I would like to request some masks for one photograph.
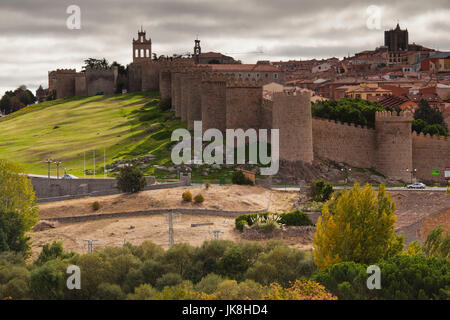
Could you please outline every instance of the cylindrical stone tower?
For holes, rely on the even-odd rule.
[[[390,112],[377,112],[375,118],[376,140],[376,169],[383,174],[391,178],[406,181],[410,181],[412,166],[412,149],[411,126],[411,122],[413,118],[412,114],[408,112],[401,112],[400,115],[394,115]]]
[[[310,92],[297,92],[292,94],[284,93],[274,93],[273,98],[273,124],[272,129],[279,129],[279,148],[280,160],[291,161],[291,162],[302,161],[306,163],[311,163],[313,159],[312,124],[312,120],[310,96]]]

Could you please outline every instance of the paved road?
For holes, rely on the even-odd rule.
[[[447,189],[444,187],[428,187],[425,189],[408,189],[405,187],[387,187],[386,190],[391,191],[422,191],[441,192],[445,192]],[[279,186],[272,186],[272,190],[299,191],[300,189],[301,188],[294,186],[285,186],[287,187]],[[332,188],[335,190],[339,190],[350,189],[353,187],[347,186],[336,186]],[[376,190],[379,188],[376,186],[374,186],[374,189]]]

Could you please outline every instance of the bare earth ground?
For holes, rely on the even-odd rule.
[[[141,211],[146,210],[184,208],[209,209],[229,211],[237,211],[260,210],[266,208],[269,202],[271,192],[261,187],[248,187],[236,185],[232,186],[210,187],[208,190],[203,187],[188,187],[146,191],[136,194],[124,194],[92,198],[87,198],[50,203],[43,204],[39,205],[40,218],[45,219],[59,217],[79,216],[95,214]],[[182,194],[185,190],[189,190],[193,196],[200,193],[204,196],[205,201],[201,204],[183,202],[181,198]],[[96,201],[100,202],[100,210],[94,212],[91,207],[92,203]]]
[[[95,198],[89,198],[39,205],[41,219],[60,216],[74,216],[104,213],[138,211],[161,208],[180,208],[184,207],[218,209],[213,206],[220,206],[220,210],[256,210],[266,208],[270,196],[269,212],[287,212],[294,209],[293,203],[299,196],[298,192],[271,191],[258,187],[232,186],[210,187],[208,191],[201,187],[180,188],[165,190],[155,190],[143,192],[137,195],[119,195]],[[52,241],[62,241],[66,250],[71,250],[81,253],[87,252],[87,245],[83,240],[93,239],[98,240],[93,246],[120,246],[126,241],[136,245],[147,239],[167,249],[169,241],[167,218],[161,214],[149,216],[115,218],[73,223],[59,223],[56,228],[32,233],[32,243],[33,259],[38,255],[43,245]],[[195,246],[201,245],[204,241],[214,239],[210,231],[217,230],[223,231],[218,238],[238,242],[245,241],[238,232],[234,230],[234,219],[219,216],[182,214],[175,219],[174,230],[174,238],[176,243],[185,242]],[[391,197],[396,203],[397,229],[417,221],[428,215],[450,207],[450,195],[441,192],[391,191]],[[201,206],[180,202],[181,194],[188,188],[194,195],[200,192],[205,196],[205,202]],[[290,246],[310,250],[312,243],[306,243],[299,238],[281,240]],[[95,201],[100,201],[101,209],[95,212],[91,209],[91,204]],[[194,223],[214,223],[210,226],[190,227]]]
[[[270,202],[269,211],[276,212],[287,212],[295,209],[293,203],[299,197],[297,192],[272,191],[259,187],[234,186],[211,187],[207,190],[203,187],[192,187],[145,191],[138,194],[126,195],[117,195],[64,201],[39,205],[41,221],[50,218],[137,211],[171,208],[182,208],[217,209],[229,211],[244,211],[265,209]],[[118,246],[127,241],[136,245],[148,240],[167,248],[169,242],[167,217],[161,214],[157,215],[98,220],[74,223],[59,223],[56,228],[32,233],[32,246],[34,258],[38,255],[43,245],[52,241],[62,241],[66,250],[71,250],[82,253],[87,251],[87,244],[82,240],[100,240],[93,245],[98,246]],[[234,241],[245,241],[238,232],[234,230],[234,219],[216,216],[183,214],[176,217],[174,227],[174,238],[176,243],[185,242],[198,246],[214,237],[210,232],[214,230],[220,230],[219,238]],[[188,189],[194,195],[201,193],[205,198],[205,202],[200,205],[181,201],[181,194]],[[298,240],[292,239],[285,239],[284,241],[296,247],[302,247]],[[91,204],[96,201],[100,203],[101,209],[97,211],[92,211]],[[214,223],[208,226],[190,227],[196,223]]]

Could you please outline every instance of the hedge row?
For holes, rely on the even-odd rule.
[[[287,226],[308,226],[313,224],[311,220],[306,213],[296,210],[291,212],[278,214],[281,218],[280,223]],[[235,226],[239,231],[243,231],[244,225],[252,226],[252,221],[255,217],[260,216],[267,217],[267,215],[274,213],[267,212],[265,213],[258,213],[239,215],[235,220]]]

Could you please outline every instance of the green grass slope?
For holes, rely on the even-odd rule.
[[[164,164],[170,160],[170,139],[172,131],[176,128],[186,127],[186,124],[175,118],[172,112],[161,112],[158,107],[159,97],[159,92],[148,92],[121,95],[84,97],[72,98],[52,101],[30,106],[8,116],[0,119],[0,159],[9,160],[21,165],[27,173],[42,174],[47,174],[47,165],[44,161],[48,158],[57,159],[63,161],[61,168],[68,168],[68,173],[83,177],[84,153],[86,158],[86,169],[93,169],[93,151],[95,149],[96,171],[99,176],[103,176],[103,157],[105,151],[107,164],[120,159],[127,159],[151,153],[158,157],[156,163]],[[56,175],[55,165],[52,165],[52,175]]]

